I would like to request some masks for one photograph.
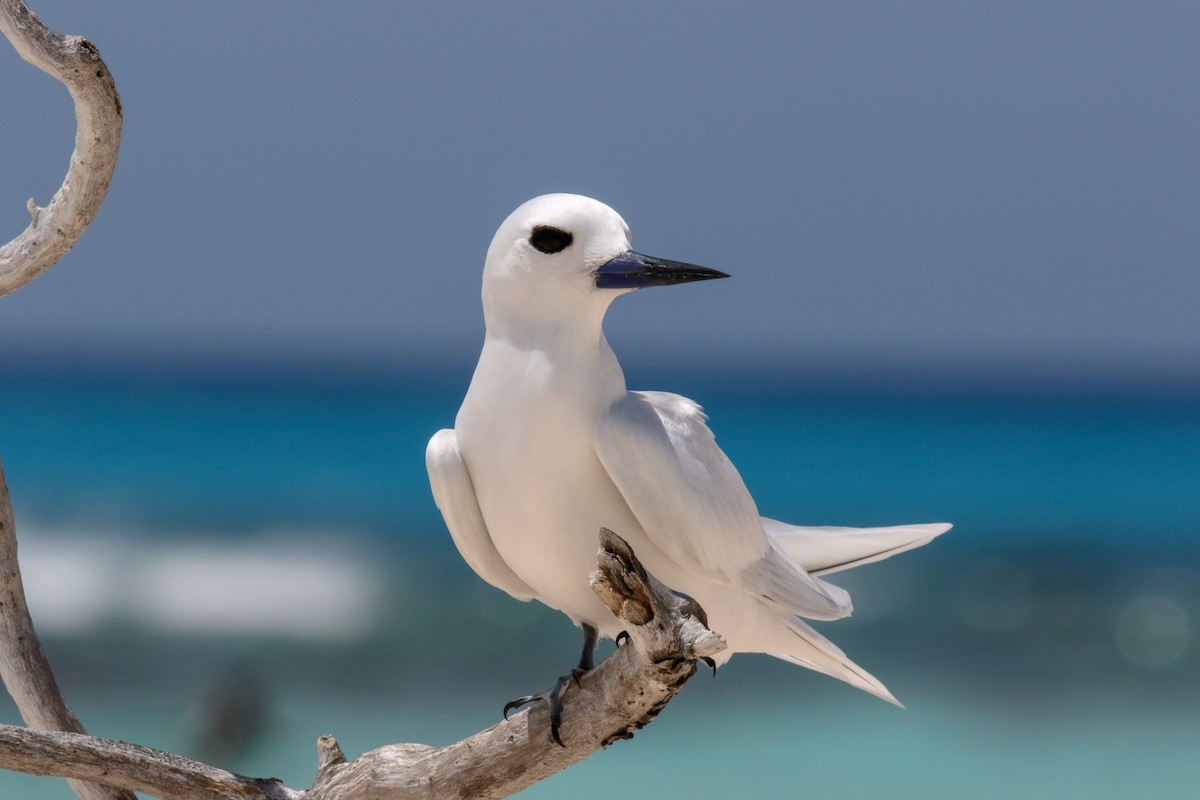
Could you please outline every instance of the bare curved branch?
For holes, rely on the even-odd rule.
[[[629,624],[630,641],[576,685],[569,684],[563,700],[563,724],[560,731],[565,747],[551,741],[548,711],[543,704],[455,744],[436,749],[419,745],[392,745],[368,752],[349,764],[341,760],[332,739],[322,742],[323,766],[304,800],[433,799],[467,797],[489,800],[506,797],[578,761],[618,739],[628,738],[655,717],[695,671],[697,660],[725,649],[725,639],[705,627],[702,610],[686,597],[679,596],[647,573],[626,543],[610,531],[602,531],[598,570],[592,574],[593,589],[616,616]]]
[[[55,264],[77,242],[100,209],[109,187],[116,163],[122,125],[122,109],[114,81],[94,45],[81,37],[60,35],[49,29],[19,0],[0,0],[0,29],[22,58],[62,82],[71,94],[76,110],[77,130],[75,147],[65,179],[47,207],[39,208],[31,198],[27,204],[32,217],[30,225],[13,240],[0,248],[0,296],[15,290]]]
[[[34,728],[85,734],[85,729],[67,705],[43,652],[27,606],[17,556],[17,545],[13,514],[3,468],[0,463],[0,676],[27,724]],[[87,784],[72,780],[71,787],[82,800],[135,800],[132,792],[94,784]]]
[[[83,732],[82,726],[66,704],[43,653],[27,607],[18,563],[14,521],[2,464],[0,464],[0,675],[27,723],[34,728]]]
[[[654,718],[696,670],[696,659],[710,656],[725,648],[724,638],[705,627],[703,610],[648,575],[627,544],[612,532],[602,531],[598,570],[592,576],[593,590],[628,626],[629,641],[601,665],[567,688],[563,697],[562,747],[551,739],[547,707],[541,704],[457,743],[439,749],[420,744],[388,744],[348,762],[332,736],[318,741],[319,764],[312,788],[298,792],[273,781],[247,778],[169,754],[134,745],[72,734],[35,732],[11,726],[0,726],[0,768],[80,778],[133,789],[169,800],[200,800],[211,797],[244,800],[433,800],[468,797],[489,800],[509,796],[623,738],[627,738]]]
[[[287,789],[275,779],[251,779],[180,757],[134,744],[57,731],[36,731],[12,725],[0,725],[0,766],[36,775],[52,775],[111,784],[173,800],[296,800],[298,793]]]
[[[20,287],[56,263],[76,243],[98,211],[106,195],[115,166],[122,122],[121,106],[112,77],[93,45],[82,38],[61,36],[48,29],[20,0],[0,0],[0,29],[23,58],[67,85],[76,109],[77,131],[75,147],[64,183],[44,210],[29,200],[32,221],[25,231],[0,249],[0,296]],[[66,704],[43,653],[27,607],[17,559],[17,548],[12,510],[3,473],[0,466],[0,676],[26,722],[32,727],[84,734],[84,728]],[[84,800],[134,800],[131,791],[71,780],[71,788]]]

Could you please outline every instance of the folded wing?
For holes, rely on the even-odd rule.
[[[427,448],[426,463],[432,491],[436,504],[441,511],[453,539],[462,557],[480,577],[518,599],[530,600],[536,593],[510,569],[495,548],[479,507],[472,480],[460,452],[455,431],[444,428],[433,436]]]
[[[731,584],[787,613],[818,619],[835,619],[848,615],[851,600],[843,590],[813,578],[768,538],[755,504],[734,466],[717,445],[699,405],[679,395],[657,392],[630,392],[599,422],[593,437],[597,456],[652,542],[680,566],[704,578]]]

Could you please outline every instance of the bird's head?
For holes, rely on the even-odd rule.
[[[488,250],[483,279],[483,299],[489,326],[516,323],[556,323],[568,321],[581,326],[599,325],[609,304],[617,295],[647,286],[666,285],[728,276],[724,273],[698,266],[651,257],[632,251],[629,227],[613,209],[594,199],[574,194],[550,194],[537,197],[518,207],[500,226]]]

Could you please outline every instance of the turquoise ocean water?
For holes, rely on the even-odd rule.
[[[643,797],[736,792],[760,797],[912,798],[1191,798],[1200,796],[1200,449],[1200,390],[1188,386],[1154,391],[1115,386],[892,386],[676,371],[661,380],[630,380],[635,387],[675,389],[700,401],[766,515],[811,524],[871,525],[949,520],[956,530],[926,548],[834,578],[856,597],[856,615],[821,629],[893,690],[908,708],[899,710],[829,679],[764,657],[740,656],[713,678],[700,674],[652,726],[522,796],[606,797],[617,779]],[[37,369],[8,365],[0,377],[0,451],[14,503],[31,605],[69,700],[92,732],[200,757],[246,774],[279,776],[295,787],[311,782],[317,735],[333,732],[349,754],[394,741],[450,742],[493,723],[507,698],[549,685],[577,656],[578,634],[560,614],[508,598],[477,580],[457,557],[429,495],[423,467],[424,442],[451,423],[469,373],[411,379],[422,371],[162,370]],[[0,773],[0,799],[70,797],[62,781]],[[18,721],[6,699],[0,721]]]

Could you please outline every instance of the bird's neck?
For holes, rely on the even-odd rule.
[[[545,393],[562,398],[575,398],[572,402],[595,409],[606,408],[626,393],[625,379],[617,359],[598,325],[594,330],[582,331],[576,326],[567,326],[558,330],[507,329],[499,331],[489,328],[475,378],[483,378],[488,385],[506,385],[513,391],[529,397]]]
[[[603,319],[615,293],[595,293],[584,296],[574,296],[570,293],[549,292],[542,287],[543,295],[524,297],[527,302],[517,302],[508,294],[494,290],[484,296],[484,316],[488,341],[504,341],[519,351],[545,354],[563,365],[593,357],[599,351],[612,356],[603,333]]]

